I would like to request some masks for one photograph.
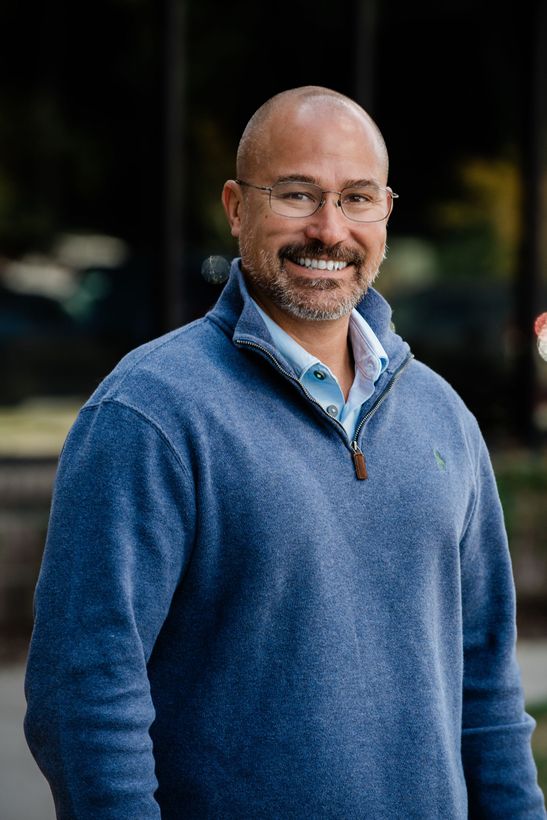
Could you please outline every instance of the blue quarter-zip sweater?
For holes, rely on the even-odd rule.
[[[60,819],[90,820],[218,818],[417,820],[478,818],[544,818],[529,741],[533,723],[525,714],[515,653],[514,591],[501,511],[487,453],[475,421],[451,388],[428,368],[410,358],[408,347],[391,329],[388,304],[371,288],[359,308],[387,351],[390,364],[362,412],[355,442],[305,391],[277,353],[234,262],[230,279],[214,309],[204,318],[128,354],[86,403],[67,440],[60,462],[43,565],[36,594],[36,622],[28,664],[26,733],[33,753],[50,782]],[[355,466],[364,453],[369,479],[358,479]]]

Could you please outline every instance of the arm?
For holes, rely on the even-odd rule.
[[[512,818],[545,818],[543,797],[539,788],[530,745],[534,722],[524,711],[523,696],[515,653],[515,599],[512,573],[502,512],[488,454],[481,437],[476,475],[476,498],[462,545],[462,596],[464,635],[464,671],[462,757],[468,792],[470,818]]]
[[[27,671],[26,688],[28,704],[25,728],[30,748],[49,781],[60,818],[127,818],[149,820],[161,817],[154,795],[157,784],[149,729],[154,717],[146,665],[167,613],[192,543],[194,504],[192,485],[182,464],[161,431],[139,413],[115,401],[84,409],[67,440],[60,463],[44,559],[36,594],[36,617]]]

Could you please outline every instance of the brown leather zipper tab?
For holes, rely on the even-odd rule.
[[[358,449],[354,448],[353,453],[353,457],[356,475],[359,480],[364,480],[368,479],[368,474],[367,470],[365,457],[363,453]]]

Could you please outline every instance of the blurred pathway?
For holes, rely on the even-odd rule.
[[[22,727],[25,705],[23,690],[24,668],[19,665],[0,669],[0,819],[5,820],[55,820],[55,815],[48,785],[34,762],[25,742]],[[519,644],[518,651],[527,703],[531,705],[547,702],[547,640],[521,640]]]
[[[547,703],[547,639],[541,640],[523,639],[518,642],[517,651],[519,662],[521,667],[523,683],[527,704],[532,705]]]
[[[24,739],[22,724],[26,706],[23,690],[24,667],[19,666],[0,668],[0,819],[5,820],[54,820],[55,816],[51,794],[47,783],[34,761]]]

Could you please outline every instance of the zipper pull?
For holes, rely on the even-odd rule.
[[[354,465],[357,479],[362,480],[368,479],[368,475],[365,457],[355,441],[351,443]]]

